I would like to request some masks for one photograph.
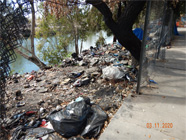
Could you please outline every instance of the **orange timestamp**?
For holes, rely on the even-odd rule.
[[[173,124],[171,123],[147,123],[146,126],[148,128],[173,128]]]

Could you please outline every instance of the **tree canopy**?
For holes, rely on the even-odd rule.
[[[43,10],[42,17],[38,22],[38,26],[36,32],[36,37],[39,38],[40,42],[39,46],[37,47],[45,61],[48,61],[51,65],[52,63],[57,64],[59,64],[68,53],[67,50],[68,46],[71,45],[75,46],[75,49],[77,54],[79,53],[79,49],[80,47],[78,42],[81,42],[86,41],[87,37],[95,32],[99,32],[99,31],[104,29],[107,30],[104,25],[103,22],[103,17],[102,16],[97,9],[93,8],[89,5],[76,6],[72,8],[68,14],[66,14],[56,15],[56,14],[53,10],[49,12],[50,11],[45,11],[46,9],[45,4],[44,4],[39,7]]]
[[[84,4],[90,4],[97,8],[104,17],[104,21],[107,26],[112,32],[118,40],[125,48],[129,50],[134,57],[135,57],[138,61],[140,57],[140,53],[141,43],[139,39],[135,37],[135,36],[132,32],[132,28],[140,13],[145,7],[145,5],[146,1],[127,0],[123,1],[119,0],[86,0]],[[73,6],[74,5],[78,5],[82,4],[82,0],[57,0],[59,1],[53,0],[47,0],[46,3],[46,12],[50,11],[52,13],[56,13],[54,14],[58,16],[56,17],[62,16],[71,12],[72,12]],[[174,0],[170,1],[169,0],[170,5],[175,7],[175,9],[181,9],[177,7],[183,7],[178,5],[182,5],[184,4],[180,1]]]

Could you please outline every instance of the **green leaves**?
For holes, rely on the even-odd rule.
[[[44,60],[49,62],[51,64],[60,64],[64,57],[68,55],[67,49],[69,45],[74,43],[73,47],[79,47],[78,44],[78,40],[82,40],[86,41],[87,37],[96,32],[98,32],[103,29],[102,26],[104,22],[102,21],[103,17],[102,16],[96,8],[89,6],[85,5],[87,6],[80,6],[82,7],[74,6],[71,10],[67,15],[63,16],[56,17],[56,16],[49,13],[45,17],[43,16],[42,19],[38,20],[38,26],[36,32],[36,36],[40,41],[39,46],[38,44],[37,48]],[[46,14],[43,13],[42,15],[46,15]],[[43,11],[45,10],[40,10]],[[101,38],[99,41],[100,42]]]
[[[105,37],[104,39],[103,35],[101,31],[98,39],[96,42],[96,46],[99,47],[100,45],[104,45],[105,43]]]

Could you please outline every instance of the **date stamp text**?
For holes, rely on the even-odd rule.
[[[173,123],[147,123],[146,126],[148,128],[173,128]]]

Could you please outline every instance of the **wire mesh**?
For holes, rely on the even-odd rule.
[[[173,22],[173,10],[168,6],[168,2],[166,1],[151,1],[151,4],[149,12],[150,16],[149,17],[149,21],[147,27],[147,34],[145,37],[145,43],[144,56],[141,61],[142,61],[142,65],[141,76],[139,84],[141,84],[138,86],[142,87],[146,86],[150,84],[150,80],[154,78],[153,75],[154,71],[155,73],[156,62],[165,59],[166,50],[166,46],[169,46],[171,43],[173,25],[172,20]]]
[[[7,76],[9,76],[10,70],[9,64],[15,61],[16,60],[16,56],[14,50],[17,47],[21,44],[23,36],[22,35],[26,30],[27,32],[27,25],[28,21],[25,17],[25,13],[28,13],[27,9],[25,9],[23,5],[28,3],[21,1],[16,1],[20,3],[16,3],[12,1],[8,1],[4,0],[5,1],[0,1],[0,128],[0,139],[4,140],[9,138],[8,137],[8,132],[4,129],[3,125],[4,127],[6,120],[6,105],[8,102],[8,98],[7,98],[5,89]]]

